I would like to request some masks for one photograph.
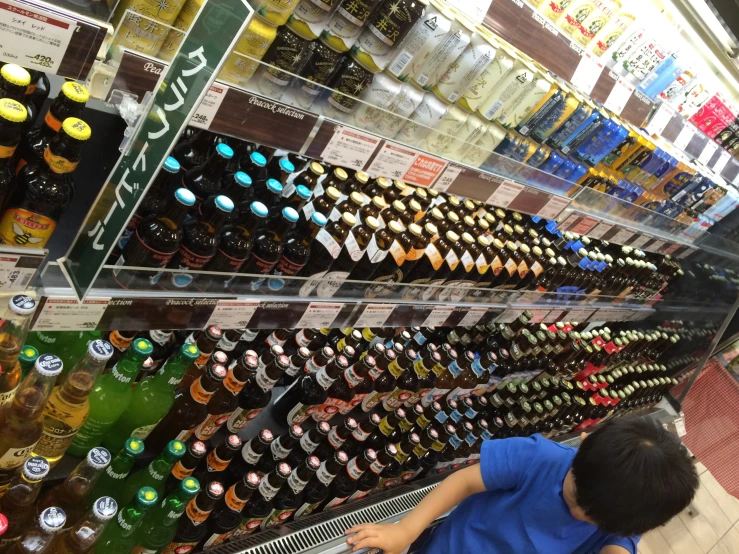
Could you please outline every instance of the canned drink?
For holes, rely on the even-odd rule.
[[[575,183],[583,177],[587,173],[588,169],[585,165],[575,162],[574,167],[567,178],[568,181]]]
[[[261,60],[277,36],[277,28],[268,24],[256,15],[251,21],[240,38],[234,50],[227,59],[218,75],[218,79],[243,87],[251,78],[260,65],[256,60]],[[249,56],[255,59],[249,59],[243,55]]]
[[[524,163],[534,154],[538,145],[528,138],[521,135],[514,130],[510,129],[506,133],[505,137],[496,148],[495,152],[514,160]]]
[[[567,35],[574,37],[574,32],[579,29],[580,25],[597,8],[592,0],[572,0],[556,21],[556,25]]]
[[[496,117],[499,123],[507,128],[515,128],[530,114],[544,97],[548,94],[552,87],[553,80],[548,74],[536,73],[527,87],[511,102],[506,104]]]
[[[309,110],[322,93],[326,93],[326,87],[340,68],[345,55],[333,49],[328,45],[320,41],[312,41],[306,62],[298,73],[301,79],[295,79],[290,92],[292,104],[303,109]]]
[[[401,86],[401,90],[386,111],[379,118],[375,126],[377,132],[388,138],[394,138],[406,121],[406,120],[418,107],[421,103],[424,97],[424,92],[407,83]]]
[[[261,61],[270,66],[261,70],[259,80],[257,84],[260,92],[273,99],[279,100],[282,96],[293,78],[291,74],[299,72],[310,51],[310,41],[300,36],[288,27],[283,26],[278,29],[276,37],[264,55]]]
[[[556,22],[558,19],[567,8],[572,0],[552,0],[548,3],[544,4],[541,12],[543,16],[549,19],[553,22]]]
[[[430,4],[426,9],[422,18],[418,20],[398,48],[386,71],[386,72],[405,83],[415,73],[426,58],[436,47],[446,35],[450,33],[455,16],[447,6],[438,0],[430,0]]]
[[[511,71],[495,86],[487,98],[478,107],[477,112],[486,119],[491,120],[497,119],[505,107],[510,106],[515,101],[517,97],[523,93],[533,80],[537,73],[533,65],[526,61],[518,60]]]
[[[595,112],[599,115],[591,120],[585,125],[563,143],[560,149],[562,153],[567,154],[577,149],[582,144],[587,141],[601,130],[601,129],[610,119],[609,115],[603,110],[599,109]]]
[[[446,112],[437,125],[421,144],[421,148],[436,153],[442,154],[448,151],[454,141],[454,138],[460,130],[462,126],[466,121],[469,114],[457,106],[453,104],[448,107]]]
[[[334,117],[342,120],[356,109],[359,103],[358,99],[370,85],[374,76],[372,72],[351,56],[345,56],[340,67],[330,82],[329,86],[333,91],[328,98],[329,108],[323,113],[329,117]]]
[[[121,23],[121,32],[117,33],[114,40],[115,44],[149,55],[154,56],[158,53],[170,30],[167,26],[173,25],[185,3],[184,0],[177,0],[163,3],[156,0],[122,0],[118,5],[111,23],[114,28]],[[163,24],[159,25],[154,24],[141,16]],[[126,14],[129,9],[133,12]]]
[[[400,82],[382,73],[374,74],[372,82],[362,96],[360,105],[354,113],[354,123],[360,128],[367,130],[373,130],[377,122],[381,117],[384,112],[377,108],[385,109],[389,107],[401,91],[402,85]]]
[[[574,170],[577,163],[567,157],[563,157],[563,161],[559,168],[554,171],[554,175],[563,179],[568,179]],[[552,150],[552,153],[556,153],[556,151]]]
[[[577,42],[584,46],[588,45],[600,31],[604,29],[617,11],[621,8],[621,4],[616,0],[593,0],[595,8],[582,22],[580,26],[575,29],[571,35]]]
[[[551,153],[552,152],[550,148],[544,145],[539,145],[532,156],[528,159],[526,163],[531,167],[540,168],[545,161],[547,161]]]
[[[550,150],[549,156],[547,158],[539,167],[540,170],[551,174],[555,174],[563,165],[566,159],[554,150]],[[574,168],[574,162],[573,165]]]
[[[382,0],[344,0],[330,18],[325,31],[321,34],[320,39],[328,44],[333,48],[341,52],[349,51],[359,36],[366,22],[379,5]]]
[[[463,94],[489,65],[496,55],[496,48],[489,32],[484,28],[478,25],[476,33],[472,34],[471,41],[456,61],[450,65],[433,88],[434,94],[447,101],[453,103]]]
[[[524,136],[529,136],[532,130],[553,110],[558,106],[563,104],[566,97],[566,91],[560,87],[557,83],[552,80],[549,89],[539,101],[537,104],[516,127],[517,131]]]
[[[489,123],[477,114],[470,114],[460,128],[448,150],[450,158],[462,161],[466,153],[487,131]]]
[[[580,101],[579,105],[558,129],[546,140],[546,144],[553,148],[560,148],[561,144],[571,136],[592,116],[595,109],[594,105],[588,101]]]
[[[654,40],[650,38],[632,52],[630,57],[623,62],[623,66],[626,70],[634,75],[638,81],[642,81],[660,64],[667,58],[670,52]]]
[[[170,62],[179,48],[186,33],[189,29],[205,0],[187,0],[183,6],[173,24],[176,29],[170,30],[165,39],[157,55],[158,58]]]
[[[452,23],[450,32],[444,37],[434,49],[423,61],[418,69],[411,77],[411,82],[425,90],[430,91],[450,65],[459,57],[471,41],[471,37],[474,32],[474,25],[465,18],[458,15]]]
[[[361,63],[374,72],[382,71],[391,61],[395,46],[401,43],[413,26],[422,16],[428,0],[385,0],[373,15],[355,43],[352,47],[352,52]]]
[[[566,93],[564,100],[552,108],[549,112],[539,123],[532,127],[529,135],[538,142],[543,143],[558,129],[559,129],[585,100],[576,93],[571,91]]]
[[[462,161],[472,167],[481,167],[506,136],[506,130],[501,126],[495,122],[491,122],[488,126],[487,131],[480,136],[475,143],[464,154]]]
[[[491,62],[487,67],[457,101],[461,107],[470,112],[477,111],[480,106],[490,95],[493,90],[512,69],[516,60],[516,56],[514,52],[504,47],[497,48],[495,56]]]
[[[627,157],[639,147],[639,141],[640,135],[636,132],[631,130],[620,144],[619,144],[608,154],[601,160],[599,169],[605,169],[614,171],[621,165],[617,162],[627,159]]]
[[[635,15],[624,9],[617,13],[600,32],[598,32],[589,44],[588,50],[598,57],[603,56],[636,19]]]
[[[294,11],[288,20],[287,24],[298,34],[312,40],[318,38],[325,28],[331,16],[337,7],[339,0],[300,0]]]
[[[597,165],[625,139],[628,135],[628,129],[614,121],[610,121],[605,124],[598,134],[591,139],[589,143],[581,145],[578,149],[583,160],[593,166]]]
[[[247,0],[249,4],[253,7],[257,14],[273,25],[279,26],[284,25],[297,6],[299,0]]]
[[[622,42],[618,49],[613,52],[611,56],[614,61],[618,64],[621,64],[623,60],[631,56],[632,53],[645,42],[648,40],[648,36],[643,28],[638,28],[633,31],[624,42]]]
[[[425,94],[421,102],[400,130],[397,138],[409,146],[417,146],[430,134],[432,130],[446,113],[449,105],[445,103],[432,94]]]

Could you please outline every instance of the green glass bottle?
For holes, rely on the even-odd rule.
[[[177,461],[183,457],[187,449],[185,444],[178,440],[172,440],[167,445],[163,451],[146,467],[130,475],[126,480],[123,486],[123,491],[121,495],[121,499],[124,504],[129,502],[140,488],[144,486],[148,486],[154,488],[161,497],[164,493],[165,483],[173,467]]]
[[[136,545],[130,554],[153,554],[159,552],[169,544],[177,533],[179,519],[183,515],[190,500],[197,495],[200,489],[200,485],[197,479],[190,477],[183,479],[178,489],[166,497],[164,501],[146,515],[136,534]]]
[[[63,342],[57,342],[57,352],[55,352],[62,360],[65,365],[62,375],[57,381],[64,380],[69,372],[86,353],[89,343],[102,337],[102,331],[91,330],[89,331],[78,331],[68,332],[69,336],[63,339]]]
[[[133,467],[135,460],[144,450],[144,441],[131,437],[126,442],[123,448],[117,454],[101,476],[95,486],[87,497],[87,502],[88,508],[91,507],[95,500],[102,496],[110,496],[120,503],[123,490],[123,485],[130,472]]]
[[[107,526],[101,536],[95,544],[93,552],[97,554],[129,554],[136,541],[136,531],[143,521],[145,514],[157,503],[158,495],[152,487],[141,487],[131,502],[118,512],[116,519]]]
[[[132,399],[128,408],[105,436],[103,444],[112,451],[118,450],[128,437],[145,439],[169,410],[174,402],[175,398],[175,390],[186,370],[199,357],[199,349],[195,344],[186,343],[178,350],[156,374],[143,379],[134,389]]]
[[[64,337],[65,332],[31,331],[27,336],[24,342],[25,345],[32,346],[40,353],[55,353]]]
[[[34,347],[30,345],[24,345],[21,350],[18,360],[20,364],[23,378],[32,370],[35,362],[39,355],[38,350]]]
[[[128,407],[132,397],[132,390],[131,385],[138,374],[144,362],[151,354],[153,350],[152,344],[147,339],[136,339],[126,353],[110,371],[99,378],[89,398],[90,407],[88,417],[76,436],[67,452],[75,456],[82,456],[91,448],[101,443],[103,437]]]

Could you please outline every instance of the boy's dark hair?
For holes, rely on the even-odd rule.
[[[587,437],[582,443],[574,459],[572,468],[578,505],[597,526],[606,533],[627,536],[639,535],[666,523],[689,505],[699,485],[699,478],[687,450],[678,437],[670,433],[657,423],[647,418],[631,419],[619,418],[608,422]]]

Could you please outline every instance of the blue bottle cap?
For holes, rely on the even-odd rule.
[[[42,354],[37,359],[34,365],[36,371],[41,375],[47,377],[55,377],[61,373],[63,366],[62,360],[53,354]]]
[[[102,361],[110,359],[113,354],[113,346],[107,341],[101,339],[97,339],[90,342],[88,346],[88,353],[94,360]]]
[[[174,157],[170,156],[165,160],[163,167],[164,170],[171,173],[176,173],[180,171],[180,164]]]
[[[298,214],[296,210],[290,207],[286,207],[282,210],[282,214],[284,218],[291,222],[297,222],[299,218]]]
[[[278,181],[274,179],[268,179],[266,184],[268,189],[273,193],[277,194],[281,194],[283,189],[282,184]]]
[[[279,163],[280,168],[284,171],[290,173],[294,172],[295,171],[295,167],[293,163],[287,158],[282,158]]]
[[[185,188],[178,188],[175,193],[175,197],[177,201],[186,206],[194,206],[196,199],[193,193],[189,190]]]
[[[314,212],[311,217],[312,222],[320,226],[325,226],[327,223],[327,219],[322,213],[318,212]]]
[[[217,208],[228,213],[234,210],[234,205],[232,200],[226,196],[222,195],[218,195],[215,200],[215,204]]]
[[[249,175],[242,171],[237,171],[234,176],[235,179],[238,184],[244,187],[250,187],[252,184],[252,180]]]
[[[224,143],[219,143],[216,148],[216,152],[221,156],[227,159],[231,159],[234,154],[233,149],[228,145]]]
[[[257,152],[253,152],[250,156],[251,161],[257,166],[260,167],[265,167],[267,162],[266,163],[266,159],[261,153]]]
[[[268,210],[266,206],[262,203],[258,201],[253,201],[250,206],[252,213],[259,217],[264,218],[268,217]]]
[[[296,187],[296,191],[300,198],[306,200],[310,199],[312,193],[310,189],[304,185],[299,185]]]
[[[281,290],[285,285],[285,281],[282,279],[269,279],[268,282],[268,286],[269,290],[275,292]]]

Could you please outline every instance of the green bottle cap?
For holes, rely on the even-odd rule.
[[[199,481],[195,478],[191,477],[187,477],[181,481],[180,489],[187,498],[191,498],[196,496],[200,489],[200,485]]]
[[[195,344],[191,343],[186,343],[182,345],[180,352],[183,356],[191,360],[194,360],[198,358],[200,354],[199,348]]]
[[[133,348],[136,353],[143,356],[150,356],[153,351],[153,346],[147,339],[140,338],[133,341]]]
[[[178,460],[183,457],[186,452],[186,445],[182,441],[176,440],[171,440],[168,444],[164,452],[165,458],[169,460],[167,461],[174,462]]]
[[[19,355],[19,361],[22,366],[32,366],[39,355],[37,349],[30,345],[23,346]]]
[[[136,496],[136,500],[138,505],[143,508],[147,509],[151,507],[157,503],[158,497],[157,493],[155,489],[151,487],[146,486],[139,489]]]
[[[127,452],[132,456],[136,456],[140,454],[144,451],[144,441],[138,438],[132,437],[127,439],[124,447]]]

